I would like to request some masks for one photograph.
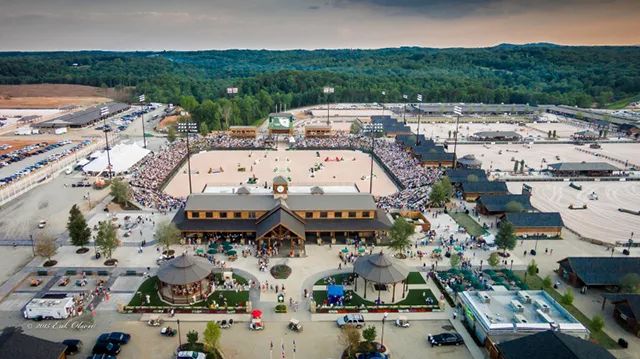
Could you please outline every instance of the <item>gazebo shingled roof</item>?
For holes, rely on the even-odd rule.
[[[212,266],[206,259],[199,257],[183,254],[163,264],[159,269],[157,273],[158,278],[161,282],[172,285],[185,285],[199,281],[210,275],[212,270]]]
[[[409,269],[405,264],[393,259],[381,252],[373,254],[359,257],[354,264],[354,272],[368,281],[381,284],[390,284],[399,282],[404,280],[408,277]]]

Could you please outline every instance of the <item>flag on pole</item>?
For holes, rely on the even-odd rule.
[[[281,338],[281,358],[284,359],[286,358],[285,353],[285,349],[283,340]]]
[[[384,97],[386,95],[386,91],[382,91],[381,93]]]

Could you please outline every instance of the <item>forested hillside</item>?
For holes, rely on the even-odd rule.
[[[385,101],[401,101],[403,92],[414,98],[416,93],[423,94],[425,102],[546,103],[577,105],[582,107],[601,106],[640,94],[640,47],[569,47],[549,45],[514,46],[502,45],[493,48],[461,49],[400,48],[371,50],[262,51],[244,50],[182,52],[69,52],[39,53],[0,53],[0,84],[43,83],[65,83],[109,87],[135,86],[138,93],[144,93],[153,101],[179,103],[191,111],[198,121],[207,123],[210,129],[220,128],[221,119],[226,116],[231,124],[249,124],[273,111],[275,102],[292,107],[325,102],[322,87],[328,85],[336,87],[331,102],[362,102],[383,100],[381,92],[386,91]],[[239,87],[239,94],[232,98],[225,98],[227,86]]]

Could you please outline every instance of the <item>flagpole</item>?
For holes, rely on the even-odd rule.
[[[272,359],[273,359],[273,355],[272,357],[273,351],[273,343],[272,339],[270,343],[270,347],[269,358]]]

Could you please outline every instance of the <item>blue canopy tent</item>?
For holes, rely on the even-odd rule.
[[[341,285],[330,285],[328,286],[327,287],[327,297],[329,304],[337,304],[342,302],[344,298],[344,287]]]

